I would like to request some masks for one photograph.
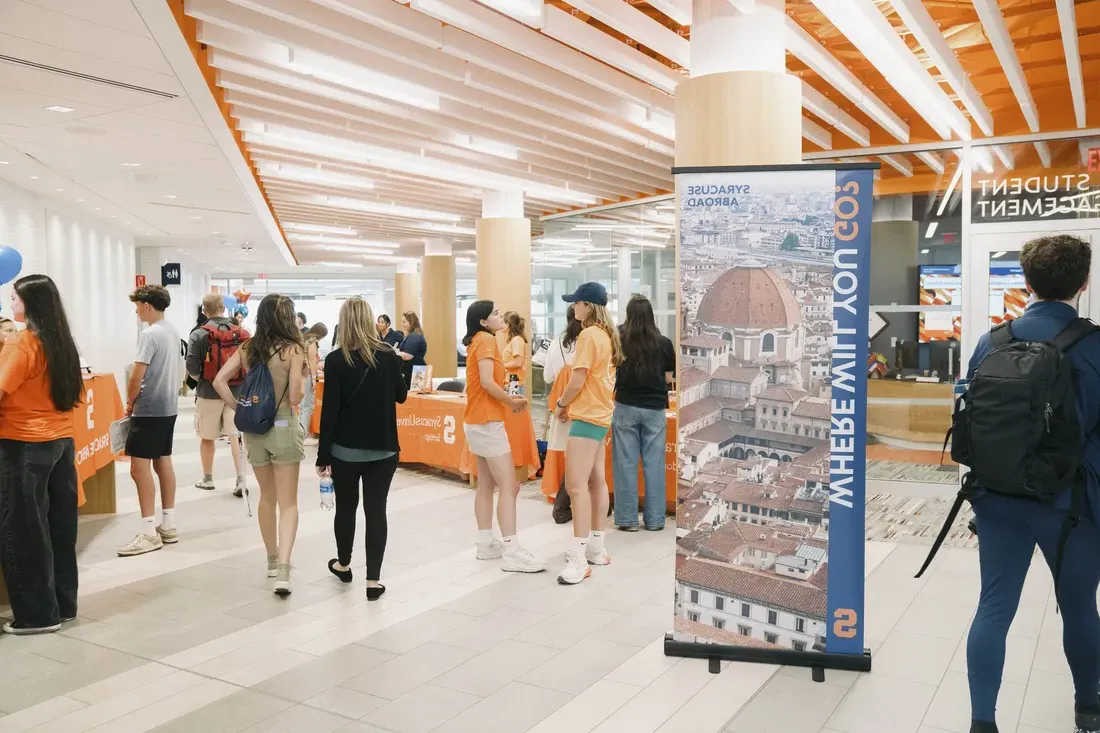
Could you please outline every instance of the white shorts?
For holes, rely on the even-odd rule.
[[[483,458],[496,458],[510,453],[510,446],[504,423],[500,421],[477,425],[465,424],[464,429],[469,449],[473,455]]]

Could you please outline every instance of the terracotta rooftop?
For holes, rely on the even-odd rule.
[[[830,420],[832,416],[831,405],[828,401],[818,398],[807,398],[799,402],[792,412],[793,416],[824,420]]]
[[[713,348],[730,347],[730,343],[719,338],[705,335],[689,336],[681,339],[680,344],[683,347],[708,348]]]
[[[708,625],[677,617],[674,620],[674,631],[693,636],[698,640],[735,646],[772,649],[784,648],[776,644],[771,644],[765,641],[741,635],[734,630],[720,629]]]
[[[718,368],[711,376],[712,379],[737,383],[750,384],[763,373],[756,367],[734,366],[723,366]]]
[[[679,582],[720,593],[735,598],[762,603],[774,608],[788,610],[798,614],[821,620],[825,618],[827,607],[827,591],[808,582],[787,579],[773,574],[696,558],[686,558],[678,567],[676,577]]]
[[[789,385],[773,386],[763,392],[758,398],[782,402],[786,402],[792,404],[806,397],[809,394],[797,386]]]
[[[681,389],[687,389],[698,385],[705,382],[709,379],[705,372],[695,367],[686,367],[681,370],[680,377],[680,383],[679,385]]]
[[[722,274],[708,289],[699,306],[696,317],[698,322],[713,326],[729,328],[760,329],[790,329],[801,323],[801,312],[788,284],[773,270],[761,267],[735,267]]]

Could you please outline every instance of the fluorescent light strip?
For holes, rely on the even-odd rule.
[[[344,237],[339,237],[310,234],[292,234],[288,236],[292,241],[305,243],[326,244],[352,245],[385,249],[398,249],[401,245],[395,243],[385,242],[381,242]]]
[[[316,53],[287,47],[287,68],[300,74],[420,108],[435,111],[440,109],[440,96],[428,89],[372,70],[362,66],[345,62]]]
[[[289,229],[304,232],[309,232],[323,234],[345,235],[354,236],[358,234],[357,230],[347,227],[321,225],[291,222],[284,222],[282,225],[284,230]]]
[[[350,174],[313,168],[283,164],[271,164],[261,163],[259,169],[261,176],[282,180],[344,188],[363,190],[372,190],[376,186],[372,181]]]
[[[402,225],[410,228],[419,229],[441,233],[445,233],[466,236],[475,236],[477,232],[476,228],[466,227],[461,227],[454,225],[441,224],[429,222],[420,222],[416,223],[407,223]]]
[[[514,160],[518,160],[518,148],[508,144],[482,138],[476,138],[466,134],[456,133],[452,137],[451,141],[454,145],[503,158]]]
[[[291,197],[288,200],[300,203],[318,205],[397,217],[417,218],[449,222],[458,222],[462,220],[461,216],[448,213],[391,204],[344,197],[321,195]]]
[[[960,160],[950,181],[949,185],[937,210],[937,216],[942,216],[951,197],[959,183],[965,163],[965,161]]]
[[[929,223],[925,236],[926,239],[931,239],[935,234],[937,230],[938,226],[938,222],[934,221]],[[927,253],[927,250],[923,250],[923,252]]]

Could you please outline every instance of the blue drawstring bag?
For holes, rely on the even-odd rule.
[[[275,398],[273,380],[270,370],[265,362],[259,362],[248,369],[239,394],[234,420],[235,426],[241,433],[263,435],[269,432],[274,425],[278,403]]]

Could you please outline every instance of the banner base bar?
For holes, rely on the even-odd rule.
[[[824,681],[824,669],[871,672],[872,660],[870,649],[866,649],[860,655],[809,651],[801,652],[783,649],[764,649],[731,645],[678,641],[674,639],[672,634],[666,634],[664,641],[664,652],[666,656],[672,656],[710,660],[710,671],[715,674],[720,668],[716,662],[723,660],[813,668],[813,681]]]

